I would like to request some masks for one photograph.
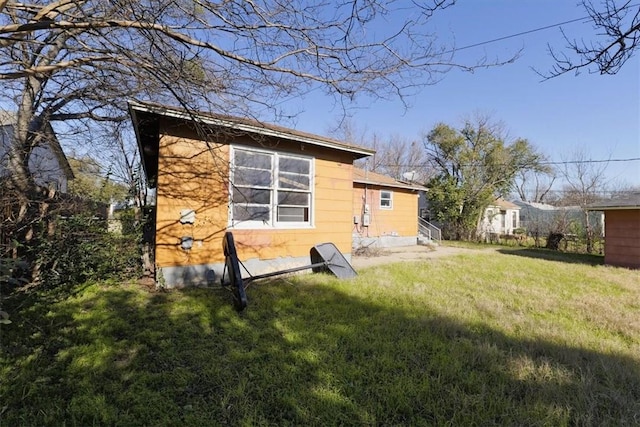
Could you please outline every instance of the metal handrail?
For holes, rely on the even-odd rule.
[[[418,218],[418,228],[421,233],[425,235],[430,239],[440,243],[442,239],[441,229],[427,221],[422,218]]]

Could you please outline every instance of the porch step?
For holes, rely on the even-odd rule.
[[[438,242],[426,236],[422,235],[418,235],[417,240],[418,245],[433,246],[438,246]]]

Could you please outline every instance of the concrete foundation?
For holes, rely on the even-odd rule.
[[[418,236],[391,236],[369,237],[353,236],[353,248],[384,248],[408,246],[414,246],[418,244]]]
[[[180,288],[192,286],[220,286],[221,280],[224,270],[224,263],[213,263],[209,264],[167,267],[161,267],[157,269],[156,276],[156,280],[159,285],[168,288]],[[284,257],[276,259],[262,260],[255,258],[247,260],[241,260],[240,271],[243,278],[251,277],[247,270],[253,275],[259,275],[309,265],[311,264],[310,257],[305,257]],[[346,260],[351,262],[351,253],[343,254]],[[302,271],[299,273],[311,272],[311,269]]]

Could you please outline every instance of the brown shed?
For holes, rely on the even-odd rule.
[[[607,200],[603,200],[588,206],[588,210],[603,211],[605,216],[605,264],[640,269],[640,192],[632,192],[625,195]]]
[[[309,249],[318,243],[333,242],[349,261],[352,245],[354,160],[371,155],[375,151],[319,136],[246,119],[201,112],[192,112],[156,104],[131,102],[130,110],[147,180],[156,191],[155,238],[155,258],[157,279],[170,287],[206,284],[218,279],[224,268],[222,241],[225,231],[233,231],[239,257],[253,275],[309,264]]]

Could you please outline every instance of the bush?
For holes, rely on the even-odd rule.
[[[63,284],[75,285],[93,279],[99,280],[112,279],[126,279],[136,275],[140,268],[139,239],[138,234],[114,235],[108,232],[105,221],[91,217],[79,216],[57,219],[52,235],[30,248],[37,265],[39,265],[41,284],[48,287],[54,287]]]

